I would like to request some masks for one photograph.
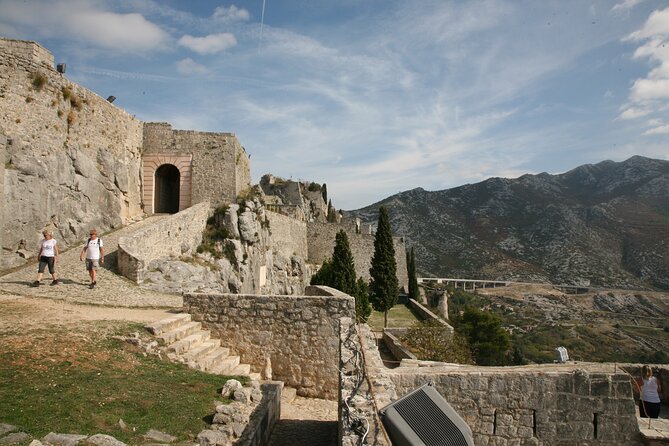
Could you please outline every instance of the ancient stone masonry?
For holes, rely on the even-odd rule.
[[[216,294],[184,294],[184,310],[192,315],[194,320],[202,322],[203,327],[212,332],[212,336],[221,339],[222,345],[241,357],[241,361],[251,365],[253,371],[264,370],[269,359],[273,378],[297,389],[298,394],[304,396],[336,399],[339,393],[339,374],[338,370],[340,323],[342,317],[355,318],[355,304],[353,298],[328,287],[309,287],[305,296],[275,296]]]
[[[33,252],[44,226],[51,226],[62,249],[83,238],[91,225],[104,232],[142,215],[139,174],[142,140],[142,122],[90,91],[71,82],[53,68],[53,57],[47,50],[33,42],[0,39],[0,132],[11,141],[6,148],[4,191],[5,220],[2,229],[3,247],[13,253],[23,245]]]
[[[143,146],[145,155],[154,155],[177,156],[192,155],[192,165],[191,182],[189,186],[192,194],[191,203],[195,204],[204,201],[208,201],[215,207],[219,205],[234,202],[239,193],[250,187],[250,165],[248,156],[234,134],[175,130],[167,123],[145,123],[143,134]],[[145,190],[145,196],[152,195]]]
[[[401,367],[385,372],[395,384],[397,395],[403,395],[430,381],[473,430],[475,444],[516,445],[590,445],[625,446],[642,444],[629,376],[614,365],[588,364],[561,366],[531,366],[508,368],[451,366],[423,361],[404,360]]]
[[[353,221],[344,220],[340,223],[325,223],[311,222],[307,223],[307,237],[309,249],[308,258],[309,262],[315,264],[322,264],[324,260],[331,258],[334,249],[336,233],[343,229],[347,234],[356,269],[356,274],[368,282],[371,278],[369,272],[374,251],[374,236],[370,233],[362,233]],[[408,290],[408,278],[404,238],[399,237],[393,237],[399,287]]]
[[[303,258],[307,259],[306,223],[294,219],[274,212],[266,212],[265,214],[268,219],[271,237],[272,248],[286,256],[298,255]]]
[[[209,204],[205,202],[192,207],[184,211],[164,219],[135,233],[132,237],[123,237],[119,240],[118,261],[118,266],[120,273],[136,282],[141,282],[151,261],[160,258],[174,258],[192,253],[201,242],[206,220],[210,210]]]

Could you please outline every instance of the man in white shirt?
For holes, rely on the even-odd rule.
[[[85,254],[86,264],[86,269],[88,270],[91,280],[89,288],[93,289],[97,285],[96,274],[100,264],[104,264],[104,253],[102,240],[97,237],[97,233],[95,229],[91,229],[90,233],[90,237],[80,253],[80,260],[83,261]]]

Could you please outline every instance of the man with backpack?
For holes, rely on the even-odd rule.
[[[86,264],[86,269],[88,270],[91,280],[89,288],[93,289],[97,285],[96,274],[100,264],[104,264],[104,253],[102,240],[97,237],[96,229],[91,229],[89,238],[80,255],[80,260],[83,261],[85,254]]]

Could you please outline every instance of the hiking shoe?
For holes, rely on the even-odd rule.
[[[95,282],[92,282],[89,286],[90,290],[91,289],[95,288]]]
[[[35,287],[39,287],[40,283],[40,281],[34,281],[32,285]]]
[[[54,279],[51,283],[51,285],[55,285],[59,284],[59,283],[58,279]]]

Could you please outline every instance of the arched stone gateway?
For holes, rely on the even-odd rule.
[[[154,188],[154,213],[168,213],[172,214],[179,211],[180,172],[173,164],[163,164],[155,171]]]
[[[142,156],[143,172],[143,195],[144,209],[147,214],[162,213],[175,213],[191,206],[191,187],[192,155],[152,154]]]

